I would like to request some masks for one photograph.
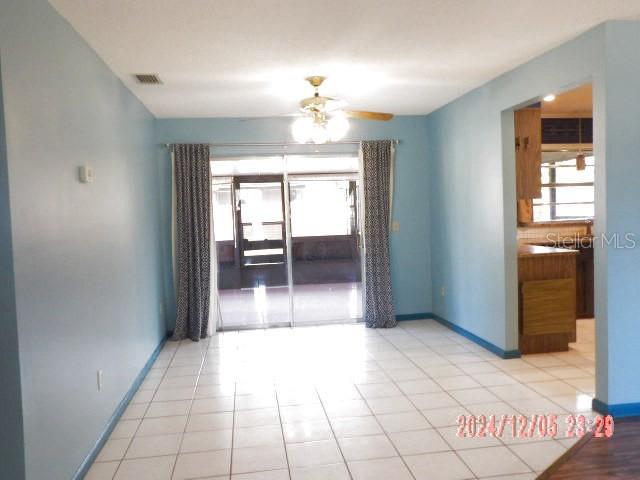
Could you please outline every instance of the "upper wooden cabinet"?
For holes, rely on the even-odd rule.
[[[541,196],[541,112],[540,108],[525,108],[514,112],[515,130],[516,172],[516,177],[517,199],[522,200],[542,197]]]

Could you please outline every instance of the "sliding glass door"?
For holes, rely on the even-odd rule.
[[[238,176],[222,182],[213,181],[214,227],[216,238],[218,269],[218,295],[222,328],[258,328],[290,325],[289,287],[287,261],[283,182],[282,176]],[[218,223],[224,223],[224,227],[219,227]],[[217,233],[221,231],[222,238]]]
[[[362,297],[357,157],[351,155],[327,160],[311,156],[291,158],[282,157],[280,173],[273,157],[262,163],[254,158],[229,160],[227,164],[212,162],[212,207],[217,258],[220,317],[218,328],[226,330],[358,321],[362,316]],[[268,174],[258,175],[266,166],[270,166]]]
[[[292,283],[293,319],[296,325],[354,321],[362,317],[361,267],[358,216],[357,174],[326,174],[322,175],[290,175],[289,180]]]

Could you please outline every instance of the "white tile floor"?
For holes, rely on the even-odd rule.
[[[553,439],[473,438],[456,437],[456,417],[460,414],[591,414],[590,403],[594,388],[593,321],[579,321],[578,341],[569,352],[531,356],[510,360],[502,360],[434,321],[410,321],[389,330],[370,330],[361,325],[339,325],[220,333],[206,342],[168,343],[89,472],[87,480],[233,479],[238,480],[384,480],[388,479],[441,480],[469,479],[532,480],[576,440],[559,436]]]

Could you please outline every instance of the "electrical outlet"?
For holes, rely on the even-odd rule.
[[[441,297],[445,297],[447,292],[446,293],[446,288],[447,287],[443,286],[441,288]]]
[[[400,231],[400,225],[398,221],[393,221],[392,224],[392,232],[396,232],[396,233]]]
[[[97,372],[97,386],[99,392],[102,388],[103,382],[103,372],[100,368]]]

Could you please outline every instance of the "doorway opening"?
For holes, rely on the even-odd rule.
[[[593,142],[593,95],[591,83],[555,95],[548,95],[542,100],[514,112],[517,206],[518,272],[518,340],[523,359],[534,366],[546,367],[545,385],[538,385],[555,402],[570,413],[591,411],[591,400],[595,395],[595,346],[593,224],[595,215],[595,161]]]
[[[297,155],[221,158],[211,162],[212,184],[212,210],[217,258],[219,319],[218,329],[228,330],[360,321],[362,317],[362,296],[359,160],[357,154],[343,155]]]

